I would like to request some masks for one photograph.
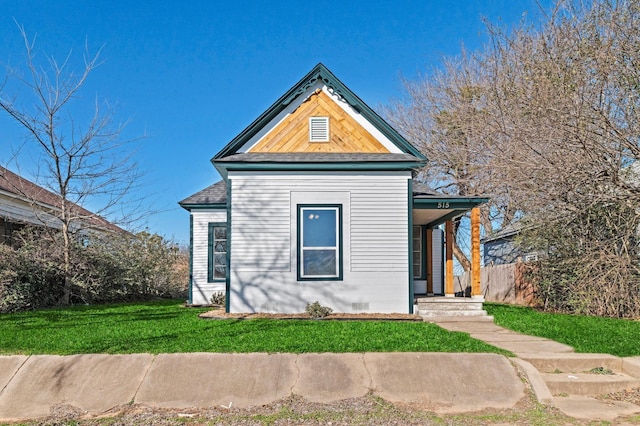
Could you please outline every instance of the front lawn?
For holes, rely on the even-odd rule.
[[[306,320],[202,320],[197,315],[207,309],[185,308],[177,300],[143,303],[94,306],[84,306],[0,315],[0,354],[156,353],[195,352],[287,352],[291,353],[326,352],[488,352],[505,354],[509,353],[469,337],[463,333],[448,332],[432,324],[419,322]]]
[[[588,353],[605,353],[620,356],[640,356],[640,321],[573,315],[540,312],[530,308],[516,306],[485,303],[484,307],[488,313],[494,316],[496,324],[522,333],[551,339],[572,346],[577,352]]]

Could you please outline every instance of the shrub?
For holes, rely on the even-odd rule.
[[[210,303],[214,305],[221,306],[225,306],[226,304],[226,296],[224,292],[216,292],[211,296]]]
[[[70,275],[72,285],[70,302],[84,304],[154,299],[164,297],[176,298],[186,297],[189,266],[188,253],[158,235],[143,232],[138,234],[104,235],[92,235],[86,244],[78,244],[73,248]],[[57,233],[46,234],[26,228],[19,233],[15,247],[0,245],[0,312],[14,311],[59,305],[63,299],[64,270],[61,249],[61,235]]]
[[[640,318],[640,213],[635,206],[622,200],[617,202],[595,203],[574,213],[565,215],[528,231],[523,237],[533,247],[547,254],[529,270],[529,277],[536,286],[536,294],[541,307],[550,311],[619,318]]]
[[[333,311],[331,308],[323,306],[317,301],[311,303],[307,303],[306,306],[305,311],[311,318],[316,319],[327,317]]]

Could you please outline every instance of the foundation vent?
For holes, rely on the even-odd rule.
[[[368,311],[369,309],[369,302],[362,302],[360,303],[352,303],[352,310],[357,311]]]

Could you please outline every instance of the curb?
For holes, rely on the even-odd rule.
[[[553,401],[553,397],[546,384],[540,372],[530,363],[519,358],[510,358],[511,362],[522,370],[525,374],[538,401],[543,404],[551,404]]]

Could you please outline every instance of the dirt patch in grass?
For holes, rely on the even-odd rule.
[[[297,319],[295,320],[306,319],[308,320],[313,319],[306,313],[284,314],[268,313],[225,313],[224,309],[220,308],[205,312],[199,315],[200,318],[207,319]],[[380,313],[332,313],[321,320],[374,320],[397,321],[423,321],[423,318],[418,315],[413,314],[393,313],[382,314]]]

